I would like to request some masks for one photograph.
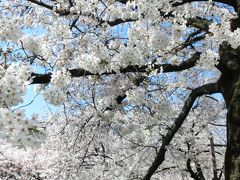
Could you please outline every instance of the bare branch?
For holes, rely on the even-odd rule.
[[[159,150],[155,159],[149,169],[145,177],[144,176],[144,180],[150,180],[151,177],[162,163],[165,159],[165,155],[167,150],[166,147],[167,146],[169,145],[173,138],[176,133],[183,123],[188,114],[191,109],[193,104],[196,99],[197,98],[205,94],[211,94],[215,93],[220,92],[220,90],[218,84],[219,83],[210,83],[212,84],[207,84],[197,88],[193,90],[192,91],[186,101],[183,107],[181,112],[172,125],[172,127],[170,128],[165,136],[162,141],[162,144]]]

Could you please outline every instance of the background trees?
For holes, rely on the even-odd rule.
[[[1,76],[0,85],[1,107],[0,111],[3,142],[2,163],[3,167],[1,176],[11,178],[60,179],[176,179],[180,178],[207,179],[220,179],[224,177],[223,170],[225,168],[225,179],[239,179],[239,172],[239,75],[239,23],[238,10],[240,5],[237,0],[200,1],[184,0],[175,1],[139,0],[134,1],[122,0],[91,1],[77,0],[39,1],[33,0],[0,1],[1,17]],[[38,119],[35,115],[31,118],[27,118],[22,110],[16,107],[21,103],[27,87],[36,85],[36,93],[44,96],[47,102],[59,107],[59,111],[44,115]],[[17,150],[9,147],[5,140],[17,146],[28,148]],[[8,154],[13,151],[18,152],[14,157]],[[23,161],[19,161],[18,154],[22,154]],[[35,165],[27,169],[29,164]],[[10,172],[5,169],[12,167]],[[226,145],[226,155],[224,159]]]

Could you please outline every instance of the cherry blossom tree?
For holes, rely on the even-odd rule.
[[[1,130],[0,163],[0,176],[7,179],[128,179],[194,179],[198,180],[213,179],[235,180],[240,178],[240,118],[240,66],[239,62],[240,48],[239,28],[240,24],[240,1],[233,0],[102,0],[3,0],[0,3],[1,16],[0,21],[1,60],[0,69],[0,125]],[[35,114],[30,118],[25,115],[21,104],[29,86],[35,86],[36,95],[42,95],[48,103],[58,107],[57,112],[46,112],[39,116]]]

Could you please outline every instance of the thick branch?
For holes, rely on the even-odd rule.
[[[116,19],[113,21],[107,21],[101,20],[100,24],[106,23],[111,26],[115,26],[121,24],[129,22],[133,22],[138,20],[139,19],[134,19],[128,18],[130,19],[125,19],[125,20],[117,18],[118,19]]]
[[[196,63],[200,56],[200,53],[196,52],[192,57],[187,60],[183,62],[179,65],[169,64],[158,64],[153,66],[152,69],[155,70],[157,69],[160,72],[161,67],[165,73],[168,72],[175,72],[185,70],[195,66]],[[80,77],[92,75],[104,75],[117,74],[117,72],[113,71],[109,72],[105,72],[101,74],[95,74],[91,72],[87,71],[83,69],[71,69],[70,72],[72,77]],[[148,65],[140,66],[129,65],[127,67],[120,69],[120,73],[124,73],[122,74],[128,73],[132,73],[137,72],[144,73],[148,72]],[[33,80],[32,84],[45,84],[50,82],[51,78],[51,73],[45,74],[32,73]]]
[[[197,28],[204,31],[208,32],[209,28],[209,27],[212,23],[212,20],[207,20],[209,19],[198,17],[194,17],[196,18],[188,18],[187,20],[187,24],[185,25]]]
[[[167,146],[169,145],[173,138],[176,133],[183,123],[188,114],[191,109],[193,104],[197,97],[199,97],[205,94],[211,94],[219,92],[219,90],[218,83],[210,83],[212,84],[207,84],[197,88],[192,91],[186,101],[183,107],[181,112],[177,118],[175,120],[172,126],[167,133],[163,139],[162,144],[158,152],[156,157],[149,169],[145,177],[144,176],[144,180],[150,180],[151,177],[162,163],[165,159],[165,155],[167,150],[166,147]]]

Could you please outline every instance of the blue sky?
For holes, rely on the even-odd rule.
[[[45,106],[46,108],[46,103],[42,95],[38,94],[40,95],[36,96],[37,94],[38,93],[34,92],[34,85],[30,85],[28,88],[26,95],[24,97],[24,102],[18,106],[21,106],[19,107],[26,105],[27,106],[22,109],[25,109],[26,114],[28,117],[32,115],[34,113],[40,113],[44,108]],[[35,96],[35,100],[34,98]],[[32,103],[30,104],[28,103]],[[29,105],[27,105],[27,104],[29,104]]]
[[[28,90],[27,88],[27,92],[25,95],[23,99],[24,101],[23,103],[18,105],[17,108],[24,109],[27,117],[31,117],[31,115],[36,113],[40,115],[40,117],[42,113],[45,113],[51,109],[51,112],[55,112],[57,109],[58,108],[50,104],[45,101],[43,96],[41,94],[37,94],[34,90],[34,86],[36,85],[29,85]]]

